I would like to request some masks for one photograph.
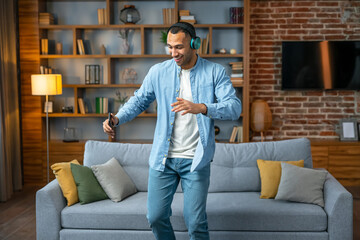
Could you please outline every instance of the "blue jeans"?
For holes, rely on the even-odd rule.
[[[148,192],[147,211],[148,209],[147,217],[153,232],[157,240],[175,240],[174,232],[170,221],[170,217],[172,213],[171,208],[171,204],[178,185],[180,180],[184,195],[184,218],[188,231],[191,240],[209,240],[208,226],[206,212],[206,203],[209,185],[210,169],[210,165],[198,171],[189,172],[192,163],[192,159],[174,158],[166,159],[164,172],[158,171],[150,168],[149,173]]]

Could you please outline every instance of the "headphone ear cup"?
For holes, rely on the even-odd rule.
[[[192,49],[199,49],[201,44],[201,39],[198,37],[194,38],[191,40],[191,45],[190,45]]]

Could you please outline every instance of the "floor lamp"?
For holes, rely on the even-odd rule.
[[[31,85],[32,95],[46,96],[45,108],[46,116],[46,127],[47,149],[47,182],[49,182],[49,134],[48,111],[48,107],[49,105],[48,100],[48,96],[51,95],[58,95],[62,94],[62,78],[60,74],[34,74],[36,75],[31,75]]]

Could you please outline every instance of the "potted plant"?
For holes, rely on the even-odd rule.
[[[116,91],[116,95],[115,102],[118,104],[115,104],[115,107],[114,112],[118,112],[119,109],[125,104],[128,99],[128,96],[122,96],[121,92],[118,90]]]
[[[165,44],[165,50],[166,54],[170,54],[169,47],[168,49],[167,42],[167,32],[165,31],[161,31],[161,34],[160,41]]]

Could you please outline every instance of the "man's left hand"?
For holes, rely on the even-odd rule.
[[[171,104],[172,108],[173,107],[172,111],[177,112],[184,111],[180,114],[183,115],[184,115],[188,113],[196,114],[201,113],[205,114],[207,110],[206,106],[203,104],[197,104],[190,101],[186,100],[182,98],[176,98],[177,102]]]

